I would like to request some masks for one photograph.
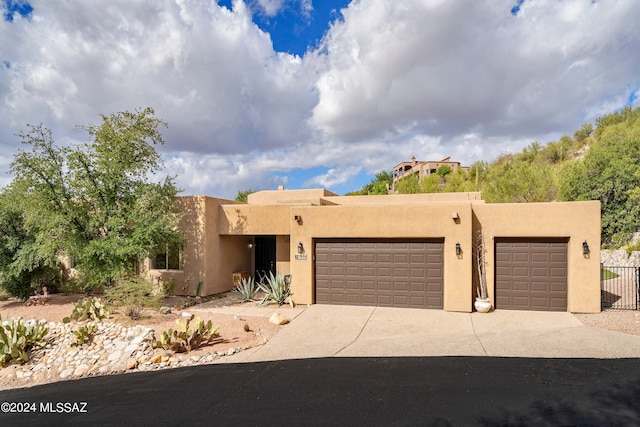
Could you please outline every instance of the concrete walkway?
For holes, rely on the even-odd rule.
[[[206,307],[201,309],[219,313],[269,317],[274,311],[291,320],[267,344],[222,359],[223,363],[253,362],[292,359],[332,357],[457,356],[522,357],[553,358],[640,358],[640,337],[585,326],[569,312],[538,312],[499,310],[488,314],[447,312],[439,310],[428,310],[373,307],[317,305],[292,307],[287,306],[247,307],[228,306]]]

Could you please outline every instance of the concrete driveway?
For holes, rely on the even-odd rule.
[[[307,307],[284,307],[254,308],[242,311],[240,315],[269,315],[276,311],[293,321],[285,326],[266,344],[222,359],[223,363],[253,362],[292,359],[332,357],[471,356],[561,358],[640,358],[640,337],[585,326],[569,312],[537,312],[500,310],[490,313],[459,313],[436,310],[405,309],[378,307],[312,305]],[[233,309],[226,307],[219,312],[231,313]]]

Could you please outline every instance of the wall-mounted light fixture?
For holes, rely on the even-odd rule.
[[[458,255],[458,257],[461,253],[461,247],[460,243],[456,243],[455,247],[456,255]]]
[[[299,242],[297,246],[297,250],[298,254],[300,254],[304,253],[304,248],[302,242]]]
[[[302,217],[300,215],[296,215],[295,214],[294,219],[298,224],[301,224],[302,220]]]
[[[582,245],[583,249],[583,255],[589,255],[590,253],[590,249],[588,244],[586,240],[585,240]]]
[[[249,242],[247,246],[250,251],[253,247],[253,242]]]
[[[457,224],[460,222],[460,218],[458,212],[452,212],[451,216],[454,222]]]

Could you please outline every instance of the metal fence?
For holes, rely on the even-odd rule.
[[[640,267],[623,267],[607,266],[601,265],[601,303],[603,309],[638,310],[640,307]]]

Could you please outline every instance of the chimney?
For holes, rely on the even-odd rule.
[[[411,159],[412,165],[415,166],[416,164],[416,160],[415,156],[412,156]]]

